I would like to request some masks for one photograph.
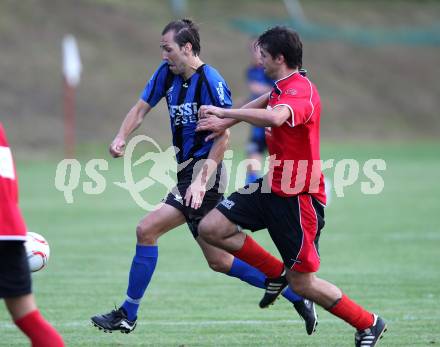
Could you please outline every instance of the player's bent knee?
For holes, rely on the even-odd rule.
[[[146,227],[141,224],[139,224],[136,228],[136,232],[137,242],[140,244],[152,245],[156,244],[158,238],[158,234],[154,232],[154,229],[147,227]]]

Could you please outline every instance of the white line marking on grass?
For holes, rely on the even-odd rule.
[[[145,326],[209,326],[242,325],[268,325],[291,324],[304,324],[303,320],[235,320],[221,321],[217,320],[197,321],[150,321],[147,320],[138,322],[138,325]],[[416,320],[421,321],[439,321],[440,317],[429,317],[421,318],[406,316],[399,319],[387,320],[387,323],[396,323],[404,321],[412,321]],[[74,321],[62,323],[51,322],[57,327],[79,327],[90,326],[91,322],[87,320],[81,321]],[[320,323],[331,324],[341,324],[338,318],[334,318],[332,319],[323,319],[319,320]],[[17,329],[14,324],[7,322],[2,322],[0,325],[0,329]]]
[[[304,324],[303,320],[275,320],[271,321],[249,320],[245,320],[211,321],[150,321],[146,320],[137,323],[137,325],[154,326],[207,326],[230,325],[260,325],[283,324]],[[91,325],[91,321],[76,321],[61,323],[57,323],[50,321],[57,327],[77,327]],[[0,323],[0,329],[5,328],[7,329],[16,328],[15,324],[9,323]],[[337,320],[320,320],[320,322],[327,322],[325,323],[337,322]]]

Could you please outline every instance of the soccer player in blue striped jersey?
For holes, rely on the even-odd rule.
[[[137,244],[130,271],[126,299],[119,308],[105,314],[96,315],[91,318],[93,324],[106,332],[117,330],[126,333],[133,331],[136,326],[138,308],[154,272],[158,256],[157,240],[165,233],[186,222],[208,263],[212,269],[240,279],[256,287],[265,288],[266,275],[230,254],[206,243],[197,233],[199,221],[223,199],[222,178],[221,172],[223,155],[228,143],[228,133],[224,132],[213,140],[205,141],[210,132],[196,132],[198,117],[198,111],[201,105],[214,105],[218,107],[228,108],[232,107],[231,93],[223,77],[211,66],[203,63],[199,56],[200,52],[200,41],[198,29],[191,20],[184,19],[170,22],[162,32],[161,45],[163,61],[148,82],[139,99],[126,116],[117,135],[110,146],[110,152],[114,158],[123,156],[127,137],[139,127],[145,117],[160,100],[165,97],[168,106],[174,147],[178,149],[176,156],[178,164],[190,163],[177,172],[177,186],[165,197],[164,202],[159,208],[146,215],[139,223],[136,229]],[[295,307],[302,317],[309,320],[309,324],[316,324],[315,309],[288,288],[283,294]],[[205,164],[198,165],[202,159]]]

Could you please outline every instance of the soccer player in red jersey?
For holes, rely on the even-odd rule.
[[[200,116],[208,120],[199,122],[199,130],[210,130],[215,132],[231,126],[240,121],[266,127],[266,138],[271,159],[268,175],[245,187],[224,200],[202,220],[199,226],[199,233],[207,242],[231,252],[235,256],[262,270],[268,267],[280,269],[278,278],[267,277],[265,294],[259,307],[266,307],[273,302],[287,283],[296,292],[320,305],[328,311],[356,328],[355,346],[375,346],[386,329],[386,323],[375,314],[369,312],[353,301],[336,286],[315,276],[320,264],[318,245],[320,233],[324,225],[324,208],[326,201],[324,179],[320,166],[320,138],[319,134],[321,103],[317,88],[299,70],[302,66],[302,44],[297,33],[285,27],[274,27],[261,35],[257,42],[266,74],[276,81],[272,91],[249,103],[241,109],[223,109],[212,106],[201,106]],[[253,231],[267,228],[283,259],[283,268],[259,245],[241,232],[241,228]],[[221,123],[215,120],[212,116],[222,119]]]
[[[0,122],[0,253],[3,259],[0,263],[0,298],[3,298],[14,322],[30,339],[33,347],[59,347],[64,346],[63,339],[59,334],[41,315],[36,305],[31,289],[31,278],[24,243],[26,236],[26,227],[18,205],[18,190],[15,167],[11,153],[2,124]]]

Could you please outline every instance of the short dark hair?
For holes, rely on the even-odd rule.
[[[194,55],[199,56],[201,48],[200,45],[200,40],[199,29],[197,25],[193,21],[189,19],[179,19],[171,22],[166,25],[161,34],[164,35],[170,31],[174,31],[174,39],[177,44],[182,48],[187,42],[191,43],[192,47],[192,51]]]
[[[263,48],[274,58],[279,55],[283,56],[289,68],[296,68],[300,69],[302,66],[302,43],[298,34],[298,33],[293,30],[283,26],[276,26],[269,29],[259,36],[257,40],[256,45]]]

